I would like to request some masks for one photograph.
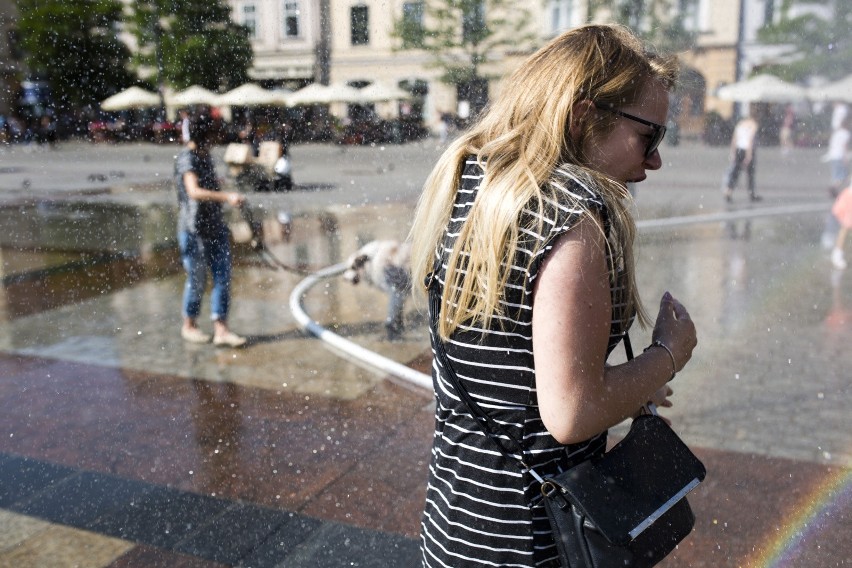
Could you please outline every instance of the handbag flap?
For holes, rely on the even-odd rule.
[[[635,538],[704,479],[706,471],[702,463],[659,416],[643,415],[634,420],[627,436],[602,456],[588,460],[549,480],[561,487],[567,499],[584,514],[609,542],[624,546]]]

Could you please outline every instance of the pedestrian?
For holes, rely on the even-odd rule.
[[[746,171],[749,195],[752,202],[762,200],[761,196],[755,194],[755,177],[757,136],[759,125],[756,119],[747,112],[745,116],[737,122],[732,136],[729,168],[726,174],[723,190],[726,202],[731,203],[733,190],[738,181],[741,170],[745,167]]]
[[[433,354],[440,340],[463,386],[491,417],[525,446],[522,458],[543,478],[604,453],[609,428],[634,415],[648,401],[671,407],[669,381],[688,362],[696,342],[695,328],[685,308],[668,293],[663,295],[650,348],[629,362],[610,366],[605,360],[637,317],[643,325],[649,321],[637,295],[633,251],[635,228],[626,184],[640,181],[663,164],[657,147],[664,137],[669,95],[678,71],[676,60],[651,53],[624,26],[586,25],[561,34],[531,56],[506,82],[503,91],[481,118],[446,149],[426,182],[412,225],[412,282],[430,281],[441,294],[440,313],[430,315]],[[451,384],[444,368],[436,362],[431,368],[436,399],[435,429],[421,536],[424,566],[558,566],[557,552],[536,479],[498,449],[499,440],[487,436]]]
[[[850,174],[849,169],[849,151],[850,131],[848,127],[850,119],[848,116],[843,116],[833,130],[829,140],[827,153],[823,156],[823,161],[827,162],[830,167],[830,180],[829,192],[832,198],[836,198],[839,192],[848,180]]]
[[[450,124],[452,119],[450,114],[446,112],[441,112],[440,114],[438,128],[439,126],[439,143],[443,146],[448,141],[450,129]]]
[[[831,126],[832,130],[837,129],[846,118],[848,114],[848,104],[841,102],[837,101],[832,104]]]
[[[183,320],[181,335],[189,343],[208,343],[212,337],[197,327],[202,298],[206,285],[208,267],[212,278],[211,307],[214,333],[212,339],[215,346],[242,347],[247,339],[232,332],[226,324],[230,305],[231,267],[230,232],[223,218],[222,204],[226,203],[233,207],[242,206],[246,198],[238,192],[225,192],[220,189],[210,152],[215,132],[213,120],[204,114],[193,119],[190,128],[190,141],[175,160],[175,179],[179,204],[178,227],[178,241],[182,262],[187,274],[182,306]]]
[[[838,223],[839,227],[831,254],[831,261],[834,267],[841,270],[847,268],[847,263],[844,253],[844,248],[847,235],[852,226],[852,181],[850,185],[841,191],[836,199],[832,208],[832,213]]]
[[[292,162],[289,150],[289,145],[285,138],[281,138],[278,144],[278,156],[273,166],[273,176],[270,185],[271,190],[276,192],[293,190],[294,185],[292,171]]]
[[[788,104],[785,108],[779,134],[779,141],[781,148],[782,155],[788,155],[794,146],[793,140],[793,136],[795,124],[795,111],[792,104]]]
[[[189,113],[185,108],[179,111],[180,119],[181,141],[184,144],[189,144],[191,136],[190,133],[190,117]]]

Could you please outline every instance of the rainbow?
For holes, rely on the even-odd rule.
[[[744,564],[753,568],[781,568],[791,566],[800,547],[809,537],[829,528],[825,520],[843,508],[852,505],[852,469],[840,468],[837,472],[830,475],[812,491],[802,499],[798,506],[793,509],[797,514],[785,524],[781,531],[764,549],[756,551],[756,555]]]

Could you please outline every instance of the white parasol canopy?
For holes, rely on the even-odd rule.
[[[205,105],[214,106],[218,105],[218,95],[200,86],[194,85],[185,90],[171,94],[166,97],[166,101],[169,106],[178,107],[197,105]]]
[[[360,102],[380,102],[409,99],[413,96],[408,92],[400,88],[379,82],[375,82],[359,90]]]
[[[160,105],[160,99],[158,94],[146,90],[139,87],[134,86],[109,97],[101,102],[101,108],[106,111],[114,111],[130,109],[152,108]]]
[[[326,86],[318,83],[313,83],[289,95],[289,104],[293,105],[318,104],[328,104],[337,102],[344,103],[356,103],[360,102],[360,93],[357,89],[341,84],[334,84]]]
[[[218,97],[217,104],[223,106],[256,106],[279,105],[285,104],[282,97],[278,96],[272,91],[265,89],[254,83],[247,83]]]
[[[813,87],[808,90],[808,95],[812,100],[821,101],[832,101],[852,103],[852,74],[840,80],[818,87]]]
[[[283,88],[280,88],[270,91],[272,94],[272,104],[282,106],[292,106],[290,99],[293,93],[291,90]]]
[[[783,102],[795,102],[805,100],[807,96],[807,91],[804,87],[791,83],[786,82],[777,77],[769,75],[757,75],[746,80],[726,85],[718,89],[716,96],[721,99],[747,103],[756,102],[778,103]]]

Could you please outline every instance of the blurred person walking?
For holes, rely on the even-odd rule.
[[[210,153],[210,148],[215,134],[214,123],[208,115],[200,115],[190,123],[190,141],[175,160],[175,180],[179,205],[178,228],[178,240],[182,262],[187,274],[182,306],[183,320],[181,335],[188,343],[208,343],[212,337],[199,328],[197,323],[209,268],[213,283],[211,294],[211,315],[214,331],[212,339],[215,346],[240,347],[246,343],[246,339],[232,332],[228,327],[227,320],[230,305],[231,267],[230,233],[222,214],[222,204],[226,203],[233,207],[240,207],[246,200],[241,193],[221,191]]]
[[[752,202],[763,199],[755,193],[755,176],[756,158],[755,154],[759,124],[747,111],[746,115],[738,122],[732,135],[731,142],[730,164],[725,177],[723,191],[726,202],[731,203],[733,199],[733,191],[737,184],[742,168],[746,169],[749,196]]]
[[[831,252],[831,261],[834,267],[838,269],[844,269],[848,266],[844,253],[844,248],[847,235],[852,226],[852,181],[848,186],[840,192],[834,203],[832,209],[832,213],[839,225],[833,248]]]
[[[830,169],[830,184],[828,190],[830,197],[836,200],[847,183],[850,174],[849,169],[849,142],[852,135],[848,127],[851,120],[845,112],[837,113],[832,118],[833,129],[828,144],[828,150],[822,158],[822,162],[828,162]],[[821,237],[822,247],[830,250],[836,243],[841,226],[835,214],[829,213],[826,217],[825,227]],[[832,252],[832,258],[842,259],[842,250],[841,253]],[[846,263],[839,260],[834,265]],[[845,106],[835,108],[845,108]]]
[[[189,113],[185,108],[179,111],[180,119],[181,143],[188,144],[191,138],[190,131],[190,117]]]
[[[794,146],[794,142],[793,138],[796,118],[794,108],[792,104],[788,104],[785,108],[784,114],[779,133],[779,140],[782,155],[788,155]]]
[[[851,134],[849,129],[850,117],[845,114],[838,122],[836,127],[832,131],[828,145],[828,149],[826,153],[823,157],[823,161],[827,162],[830,167],[830,180],[829,192],[832,198],[836,198],[847,182],[850,174],[849,169],[849,143]]]

